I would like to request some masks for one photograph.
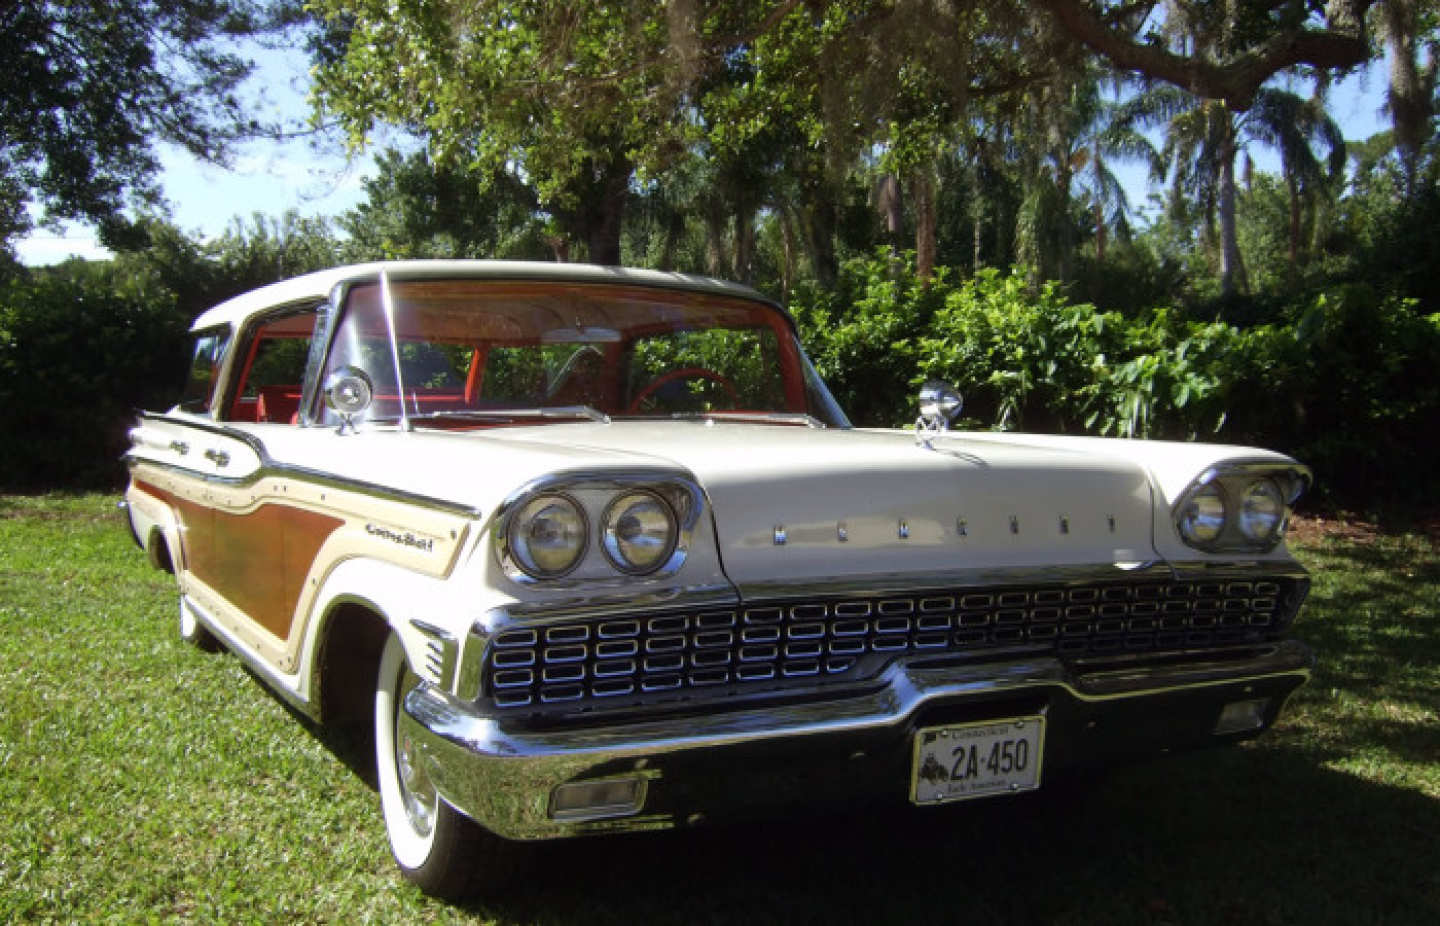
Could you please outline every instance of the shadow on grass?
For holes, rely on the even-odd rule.
[[[533,889],[504,903],[477,904],[468,911],[504,922],[567,923],[701,922],[1274,923],[1440,923],[1440,802],[1326,770],[1304,756],[1263,746],[1165,758],[1141,767],[1119,770],[1078,801],[1030,796],[935,810],[845,815],[677,833],[569,842],[548,847]]]

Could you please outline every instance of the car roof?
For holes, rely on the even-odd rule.
[[[283,305],[326,299],[335,286],[345,283],[374,281],[383,270],[395,279],[462,278],[632,284],[703,292],[761,301],[774,307],[789,317],[777,303],[749,287],[696,275],[587,264],[489,260],[404,260],[375,262],[341,266],[270,284],[232,298],[200,314],[191,326],[193,332],[226,325],[237,327],[253,314]]]

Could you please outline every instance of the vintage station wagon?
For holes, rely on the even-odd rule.
[[[1271,725],[1311,668],[1310,650],[1287,635],[1309,582],[1282,542],[1290,506],[1311,478],[1293,459],[1254,448],[947,430],[959,398],[941,385],[927,386],[915,430],[853,429],[806,358],[788,315],[750,289],[690,276],[574,265],[449,261],[384,263],[339,268],[268,286],[215,307],[196,320],[190,382],[175,408],[144,415],[133,431],[127,506],[137,543],[179,582],[181,638],[233,651],[286,700],[318,721],[372,730],[382,810],[394,855],[406,876],[439,896],[503,885],[522,841],[675,826],[828,799],[927,805],[1033,791],[1066,768],[1252,736]]]

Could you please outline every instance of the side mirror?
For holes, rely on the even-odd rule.
[[[355,419],[367,410],[373,399],[373,383],[367,374],[358,368],[347,366],[333,372],[326,382],[323,392],[325,404],[342,417],[339,433],[355,432]]]
[[[944,381],[932,380],[924,383],[919,394],[920,415],[916,422],[917,435],[947,431],[951,423],[961,412],[963,405],[962,396],[954,387]]]

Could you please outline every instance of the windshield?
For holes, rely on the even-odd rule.
[[[357,369],[371,382],[374,397],[363,417],[373,421],[409,420],[453,427],[605,417],[664,417],[729,414],[749,420],[808,421],[836,427],[849,424],[801,351],[787,320],[770,305],[734,297],[623,284],[428,279],[390,282],[395,354],[381,283],[355,285],[347,293],[321,383]],[[320,403],[316,419],[335,424],[339,417]]]

